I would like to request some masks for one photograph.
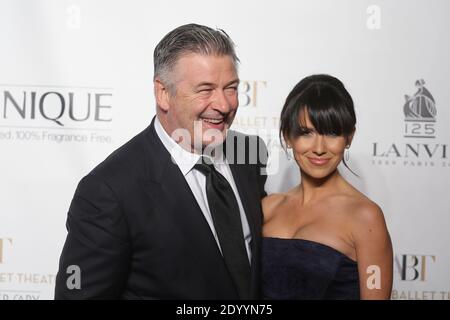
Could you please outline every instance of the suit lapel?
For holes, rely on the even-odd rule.
[[[193,241],[192,245],[202,247],[204,252],[221,255],[215,239],[207,222],[185,178],[177,165],[173,162],[169,153],[160,140],[154,128],[154,119],[146,134],[148,139],[147,166],[147,174],[144,184],[151,201],[155,206],[154,210],[158,210],[160,213],[169,218],[173,218],[174,229],[184,234],[187,241]]]
[[[234,179],[249,224],[252,237],[251,249],[252,251],[251,276],[251,291],[254,298],[258,298],[260,293],[260,280],[259,276],[260,270],[259,262],[260,256],[260,247],[262,215],[259,203],[260,199],[259,190],[256,183],[250,183],[253,181],[257,181],[256,171],[252,170],[250,165],[246,163],[240,163],[236,161],[239,159],[249,159],[248,154],[248,144],[245,148],[245,158],[235,153],[241,148],[236,148],[233,144],[229,145],[234,147],[234,152],[227,154],[226,150],[227,144],[224,144],[224,152]],[[227,139],[234,139],[234,132],[229,132]]]
[[[244,163],[249,158],[247,154],[243,157],[236,152],[241,151],[240,146],[235,145],[238,143],[231,143],[227,141],[229,143],[224,143],[224,152],[235,182],[250,228],[253,240],[255,240],[255,236],[260,235],[260,228],[256,227],[259,225],[256,220],[258,218],[255,216],[259,211],[255,201],[259,201],[259,197],[254,192],[256,188],[255,185],[250,183],[250,181],[257,181],[256,178],[255,173],[248,164],[238,162],[245,159]],[[235,132],[231,131],[230,130],[226,140],[231,140],[235,141]],[[227,145],[234,148],[234,152],[226,152]],[[254,245],[255,241],[252,241],[252,250],[255,250]],[[245,152],[248,153],[248,146],[245,147]]]
[[[240,198],[249,224],[252,236],[253,238],[257,234],[255,228],[255,218],[253,214],[256,211],[251,200],[255,199],[249,194],[250,190],[249,182],[253,179],[251,170],[245,170],[246,165],[242,164],[230,164],[230,169],[237,187]]]

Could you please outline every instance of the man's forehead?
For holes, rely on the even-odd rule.
[[[198,83],[207,82],[215,82],[214,79],[204,79],[209,74],[220,73],[224,71],[229,75],[227,82],[239,82],[239,79],[236,66],[234,64],[231,56],[223,55],[219,56],[215,55],[207,55],[195,53],[192,53],[179,57],[174,65],[172,72],[175,76],[195,78],[198,74]],[[227,59],[220,59],[222,58],[229,58],[229,64],[227,63]]]
[[[174,65],[177,66],[184,65],[184,62],[193,62],[212,61],[216,60],[219,61],[224,61],[229,60],[236,70],[236,66],[233,60],[233,57],[229,55],[213,54],[206,54],[202,53],[192,52],[188,52],[182,53],[179,55],[177,57]]]

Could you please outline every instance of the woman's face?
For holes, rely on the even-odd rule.
[[[301,125],[307,129],[307,133],[289,140],[288,143],[292,148],[294,157],[302,172],[314,178],[319,179],[327,177],[334,172],[341,161],[346,147],[351,143],[352,136],[348,138],[343,136],[327,135],[319,135],[311,122],[307,111],[305,110],[300,113]]]

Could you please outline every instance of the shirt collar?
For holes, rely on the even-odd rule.
[[[199,160],[201,155],[189,152],[183,148],[172,139],[162,126],[157,116],[156,115],[155,124],[155,129],[157,134],[164,146],[170,154],[173,162],[179,167],[181,171],[184,176],[189,173],[189,172]]]
[[[199,161],[199,160],[202,155],[190,152],[183,148],[172,139],[162,126],[157,116],[155,118],[155,129],[157,134],[164,146],[171,155],[171,159],[180,169],[183,175],[186,176]],[[219,165],[226,165],[227,163],[226,159],[221,152],[219,156],[218,154],[212,158],[206,155],[202,156],[211,158],[212,162],[215,166]]]

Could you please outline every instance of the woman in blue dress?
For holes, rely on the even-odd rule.
[[[390,299],[392,285],[393,257],[391,242],[382,211],[379,206],[356,189],[342,177],[337,168],[343,159],[345,149],[350,147],[355,130],[356,120],[352,98],[340,80],[328,75],[314,75],[301,80],[288,95],[280,116],[280,136],[291,151],[300,171],[301,181],[298,186],[285,193],[268,195],[263,201],[264,220],[263,233],[262,285],[264,298],[269,299]]]

